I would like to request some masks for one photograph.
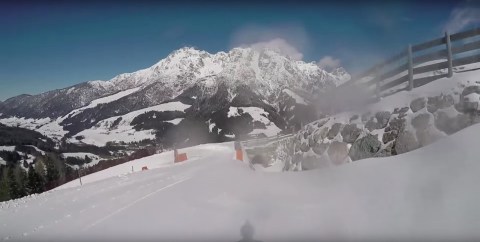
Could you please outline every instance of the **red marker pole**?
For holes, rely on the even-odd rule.
[[[235,141],[234,143],[234,147],[236,152],[236,160],[243,161],[243,152],[241,147],[241,143],[239,141]]]

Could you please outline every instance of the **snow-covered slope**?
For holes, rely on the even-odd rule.
[[[74,116],[83,111],[90,108],[94,108],[101,104],[104,104],[112,102],[131,94],[141,89],[137,87],[135,88],[134,88],[119,92],[115,94],[100,98],[94,100],[88,104],[88,105],[72,111],[68,114],[64,117],[69,117]]]
[[[58,119],[53,120],[49,118],[36,119],[32,118],[17,117],[13,116],[15,117],[0,118],[0,123],[12,127],[17,127],[24,128],[36,131],[54,140],[60,140],[64,135],[68,133],[59,123],[60,120]]]
[[[253,135],[260,134],[264,134],[267,136],[273,136],[278,134],[282,130],[268,119],[268,113],[264,109],[257,107],[230,107],[226,117],[236,117],[241,115],[239,114],[248,114],[252,117],[254,122],[259,122],[265,126],[265,128],[252,130],[249,134]]]
[[[131,124],[134,119],[140,115],[150,112],[167,112],[172,111],[183,112],[190,106],[177,101],[175,102],[170,102],[138,110],[119,116],[112,117],[98,122],[94,127],[84,130],[76,135],[76,137],[83,137],[81,140],[82,143],[91,144],[99,146],[103,146],[110,141],[121,141],[125,142],[140,141],[146,139],[154,139],[155,135],[154,130],[135,130]],[[169,122],[177,125],[181,120],[181,118],[170,119],[163,122]],[[71,137],[70,142],[75,143],[80,141]]]
[[[233,143],[203,145],[182,150],[192,157],[190,161],[172,165],[172,153],[156,155],[138,160],[85,177],[86,185],[63,189],[0,204],[0,238],[17,241],[60,240],[115,240],[196,241],[200,240],[219,241],[239,241],[243,232],[254,229],[253,239],[265,241],[371,240],[475,240],[479,239],[480,196],[478,192],[480,165],[478,158],[480,154],[477,143],[480,126],[474,125],[429,146],[409,153],[391,157],[372,159],[324,170],[315,170],[298,173],[266,173],[253,171],[244,163],[233,160]],[[138,172],[141,165],[159,169]],[[135,172],[131,173],[132,164]]]

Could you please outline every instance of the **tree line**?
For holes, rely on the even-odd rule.
[[[54,188],[76,178],[74,170],[66,165],[59,155],[52,153],[48,153],[48,154],[36,157],[33,163],[29,164],[27,170],[21,167],[23,165],[18,162],[10,162],[5,165],[0,165],[0,201],[3,201],[20,198],[32,194],[37,194]]]
[[[18,161],[14,161],[17,157],[12,157],[12,161],[8,161],[6,165],[0,165],[0,202],[23,197],[32,194],[38,194],[50,190],[73,180],[78,179],[79,175],[83,176],[109,168],[130,161],[155,154],[156,151],[154,147],[149,147],[140,149],[125,157],[115,159],[103,160],[94,165],[76,170],[69,166],[69,162],[73,162],[71,158],[64,159],[60,154],[54,153],[46,153],[45,155],[37,156],[32,163],[26,166],[24,161],[23,166],[29,168],[26,170],[20,166],[23,164]],[[89,158],[85,156],[85,160],[76,158],[74,163],[81,165],[89,162]]]

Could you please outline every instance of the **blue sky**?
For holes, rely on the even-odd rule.
[[[277,40],[289,54],[305,61],[318,61],[327,66],[343,66],[352,73],[356,73],[402,50],[407,44],[420,42],[441,36],[445,28],[455,30],[478,24],[476,18],[466,23],[458,13],[465,9],[476,9],[472,2],[424,1],[377,1],[360,3],[356,1],[324,1],[317,3],[312,1],[268,2],[262,4],[246,1],[239,3],[226,3],[211,1],[201,4],[180,1],[176,4],[151,1],[127,2],[108,1],[97,3],[91,1],[62,3],[55,1],[43,3],[27,2],[0,4],[0,100],[24,93],[35,94],[53,89],[65,87],[89,80],[107,80],[121,73],[130,72],[150,66],[182,46],[193,46],[211,53],[226,51],[235,46],[246,46],[260,43],[269,44],[273,40]]]

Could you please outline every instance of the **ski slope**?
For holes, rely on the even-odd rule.
[[[83,178],[86,184],[81,187],[72,183],[59,189],[39,195],[0,204],[0,240],[19,241],[75,241],[82,240],[105,241],[240,241],[241,229],[247,220],[255,230],[254,239],[262,241],[375,240],[381,241],[400,240],[433,240],[452,241],[480,239],[480,194],[478,190],[480,166],[480,151],[477,144],[480,125],[475,125],[421,149],[393,157],[368,159],[333,168],[300,172],[270,173],[251,170],[247,164],[233,160],[233,143],[209,144],[183,149],[191,159],[185,163],[172,164],[172,153],[160,154],[134,161]],[[146,165],[151,169],[142,172],[136,169]],[[136,172],[131,173],[132,164]]]

